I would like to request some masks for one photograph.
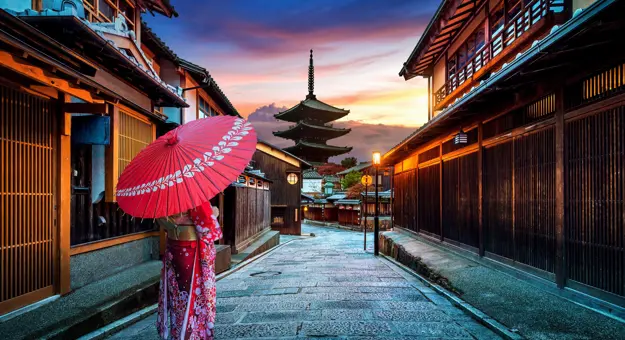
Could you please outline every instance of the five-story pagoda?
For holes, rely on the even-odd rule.
[[[279,113],[274,116],[276,119],[296,123],[287,130],[272,133],[276,136],[296,141],[295,145],[290,147],[284,148],[284,150],[297,156],[309,162],[321,164],[328,162],[328,158],[350,152],[353,148],[334,146],[326,144],[328,140],[342,136],[350,132],[350,129],[341,129],[332,127],[332,125],[328,123],[344,117],[349,114],[349,110],[340,109],[317,100],[314,94],[314,71],[312,49],[310,53],[308,84],[308,94],[305,99],[292,108]]]

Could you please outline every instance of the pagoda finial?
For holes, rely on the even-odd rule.
[[[311,48],[310,53],[309,65],[308,76],[308,92],[309,92],[306,98],[309,99],[314,99],[316,98],[313,92],[314,92],[314,74],[313,55],[313,51]]]

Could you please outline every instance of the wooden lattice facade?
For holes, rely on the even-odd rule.
[[[56,115],[55,102],[10,87],[0,81],[0,158],[2,162],[0,169],[0,276],[0,314],[12,299],[19,298],[33,300],[52,295],[54,291],[56,238],[56,186]]]
[[[436,87],[430,89],[432,116],[438,116],[385,155],[383,159],[394,168],[394,226],[416,232],[435,241],[441,241],[541,278],[560,288],[569,287],[625,308],[625,178],[622,173],[625,166],[625,49],[618,39],[625,31],[625,23],[616,13],[625,9],[623,2],[607,1],[589,1],[581,8],[573,9],[570,2],[559,3],[564,7],[550,19],[569,19],[566,27],[547,26],[547,33],[530,33],[524,43],[498,65],[489,61],[483,64],[492,74],[467,77],[463,85],[438,93]],[[415,57],[412,61],[423,68],[413,72],[407,67],[402,70],[407,78],[417,75],[428,77],[430,82],[450,79],[443,66],[438,74],[435,59]],[[604,46],[587,50],[584,46],[603,38]],[[526,11],[534,4],[555,5],[555,1],[530,1]],[[467,143],[453,142],[462,129]],[[452,51],[443,53],[442,66]],[[488,7],[477,7],[477,11],[488,11]],[[502,55],[510,53],[504,45]]]

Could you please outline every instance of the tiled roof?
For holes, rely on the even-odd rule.
[[[352,205],[358,205],[361,203],[360,200],[356,199],[343,199],[335,202],[335,204]]]
[[[331,196],[326,198],[328,200],[339,200],[344,199],[348,196],[345,194],[335,194]]]
[[[304,171],[303,176],[304,179],[323,179],[323,175],[322,177],[316,170],[311,170],[313,169],[306,171]]]
[[[181,58],[178,58],[178,62],[180,63],[181,67],[191,72],[203,76],[202,82],[204,82],[207,84],[216,91],[220,98],[219,98],[225,105],[227,109],[231,111],[235,115],[241,117],[236,109],[227,97],[220,88],[214,79],[207,70],[203,67]]]
[[[323,177],[324,181],[331,183],[335,183],[340,182],[340,180],[337,176],[333,175],[327,175]]]
[[[342,171],[337,173],[337,175],[344,175],[348,174],[352,172],[358,172],[368,168],[371,167],[371,162],[364,162],[355,166]]]

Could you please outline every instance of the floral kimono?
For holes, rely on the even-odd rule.
[[[221,229],[209,203],[188,212],[195,229],[197,240],[189,241],[168,239],[166,252],[163,257],[163,267],[161,275],[157,325],[158,332],[163,339],[185,340],[206,339],[214,339],[214,324],[216,313],[216,293],[214,264],[216,255],[214,241],[222,237]]]

